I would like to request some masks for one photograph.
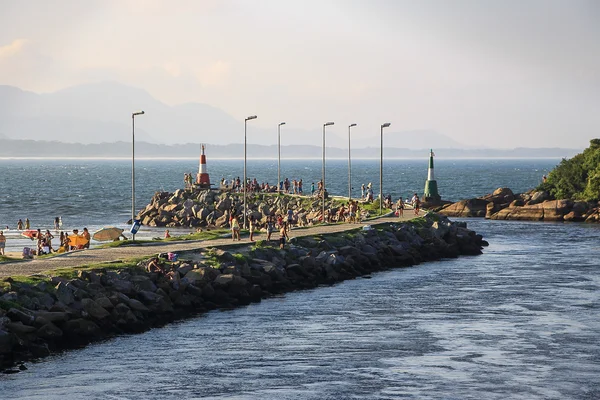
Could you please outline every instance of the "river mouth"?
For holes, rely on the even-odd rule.
[[[600,346],[599,295],[600,227],[580,224],[546,224],[468,220],[469,227],[482,234],[491,243],[481,256],[439,261],[372,274],[370,279],[355,279],[330,286],[289,293],[235,310],[215,311],[141,334],[116,338],[30,364],[28,371],[0,377],[4,398],[99,398],[317,399],[474,398],[503,399],[593,398],[600,393]]]

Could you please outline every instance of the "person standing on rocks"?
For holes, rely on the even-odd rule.
[[[255,216],[251,214],[249,217],[249,228],[250,236],[249,238],[252,243],[254,241],[253,237],[256,227],[256,221],[254,217]]]
[[[287,233],[288,230],[287,223],[284,222],[280,229],[280,237],[279,241],[280,249],[284,249],[286,241],[287,238],[289,241],[289,237]]]

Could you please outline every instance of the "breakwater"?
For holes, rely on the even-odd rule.
[[[5,370],[25,360],[47,356],[53,352],[85,344],[123,333],[136,333],[181,318],[219,308],[231,308],[255,302],[272,295],[329,284],[391,268],[414,265],[426,261],[463,255],[477,255],[486,243],[481,236],[466,228],[465,223],[455,223],[442,216],[430,214],[422,218],[402,224],[386,224],[367,230],[360,229],[329,235],[294,238],[284,250],[263,242],[248,246],[192,251],[182,254],[179,261],[165,264],[173,271],[169,274],[146,272],[147,259],[133,267],[112,269],[108,264],[106,268],[80,269],[76,276],[67,277],[64,271],[56,276],[36,276],[25,279],[6,278],[0,287],[0,363]]]

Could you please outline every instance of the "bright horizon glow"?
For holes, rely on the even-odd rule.
[[[353,140],[359,148],[377,137],[381,119],[395,123],[385,138],[397,132],[424,130],[436,132],[466,147],[510,148],[539,147],[586,148],[592,138],[599,136],[600,118],[600,2],[591,0],[469,1],[351,0],[305,1],[189,0],[123,0],[57,1],[34,0],[23,2],[3,2],[0,6],[0,83],[43,94],[99,82],[116,82],[145,91],[167,106],[203,103],[219,109],[242,123],[249,109],[262,117],[256,121],[255,132],[270,132],[283,116],[294,123],[286,131],[289,143],[318,140],[319,126],[329,118],[339,123],[328,132],[333,139],[344,137],[347,124],[355,120],[360,127],[353,131]],[[169,136],[169,132],[151,132],[158,116],[144,104],[132,105],[149,111],[139,125],[140,135]],[[182,121],[182,130],[193,143],[203,121]],[[26,105],[16,102],[1,108],[18,117]],[[8,123],[0,110],[0,136]],[[223,137],[210,126],[205,129],[218,137]],[[123,109],[124,119],[132,111]],[[96,119],[107,114],[96,112]]]

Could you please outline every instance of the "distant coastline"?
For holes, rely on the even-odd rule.
[[[44,141],[3,139],[0,149],[0,159],[131,159],[131,143],[126,141],[94,144],[66,143],[55,141]],[[533,159],[537,158],[542,159],[569,158],[579,153],[582,149],[550,148],[479,149],[436,148],[432,146],[438,157],[445,159]],[[164,145],[135,141],[135,156],[139,159],[198,159],[201,144],[189,143],[174,145]],[[302,145],[281,146],[281,159],[322,159],[322,146]],[[206,152],[208,159],[242,159],[244,151],[242,144],[217,145],[206,144]],[[384,147],[384,158],[389,159],[421,159],[428,156],[429,149],[411,149],[392,147]],[[277,159],[277,146],[249,144],[247,150],[249,159]],[[352,158],[356,160],[363,159],[371,160],[380,158],[380,147],[352,148]],[[327,159],[348,159],[348,148],[326,147]],[[232,154],[240,155],[232,158]],[[293,153],[293,157],[286,156]]]

